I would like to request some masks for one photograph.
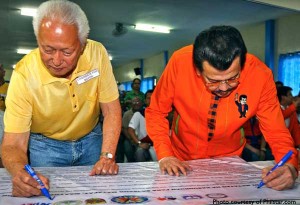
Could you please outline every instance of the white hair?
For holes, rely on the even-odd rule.
[[[87,18],[85,14],[80,7],[76,4],[72,2],[65,0],[51,0],[45,2],[40,5],[37,11],[37,15],[33,18],[33,27],[36,38],[38,38],[38,35],[41,22],[44,18],[48,18],[52,20],[57,19],[63,23],[66,24],[70,24],[70,25],[74,24],[77,26],[78,32],[78,36],[81,43],[83,45],[85,44],[90,30],[89,24]]]

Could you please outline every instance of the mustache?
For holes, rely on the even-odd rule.
[[[219,90],[213,92],[216,94],[218,94],[223,95],[228,93],[229,92],[233,91],[235,88],[230,88],[225,91]]]

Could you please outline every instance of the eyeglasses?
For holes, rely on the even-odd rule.
[[[213,82],[207,82],[205,85],[211,90],[215,90],[219,88],[221,84],[226,84],[231,88],[236,87],[239,83],[240,73],[239,73],[233,78],[221,81]]]

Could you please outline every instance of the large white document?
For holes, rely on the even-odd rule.
[[[35,170],[50,178],[50,194],[56,197],[52,201],[43,196],[27,198],[11,197],[11,178],[5,169],[0,169],[0,205],[76,205],[99,204],[153,204],[157,205],[180,204],[192,205],[207,204],[296,204],[296,200],[300,198],[300,184],[298,179],[294,188],[290,190],[282,191],[277,191],[264,187],[257,189],[257,185],[261,179],[261,170],[237,157],[224,157],[222,158],[193,160],[189,162],[193,169],[187,176],[170,176],[161,174],[157,162],[129,163],[119,164],[120,168],[118,175],[110,176],[88,176],[92,166],[80,167],[75,167],[35,168]]]

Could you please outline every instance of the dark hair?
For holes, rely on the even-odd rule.
[[[275,83],[277,88],[279,86],[284,86],[283,82],[279,81],[276,81]]]
[[[145,98],[146,98],[148,93],[153,93],[154,90],[152,89],[148,90],[147,90],[145,94]]]
[[[133,83],[135,82],[133,81],[139,80],[137,81],[141,82],[141,79],[137,78],[134,78],[132,82]]]
[[[277,95],[279,102],[282,100],[282,96],[287,96],[288,92],[293,90],[292,89],[292,88],[287,86],[283,86],[281,87],[277,87]]]
[[[239,100],[241,100],[243,98],[247,99],[247,95],[242,94],[241,96],[240,94]]]
[[[203,31],[197,36],[194,43],[193,54],[193,60],[195,65],[199,70],[200,72],[204,71],[202,65],[204,61],[206,61],[215,68],[219,70],[227,70],[230,66],[236,57],[240,57],[240,64],[242,68],[244,66],[247,50],[246,46],[240,33],[237,29],[231,26],[215,26]]]
[[[134,78],[131,84],[131,88],[133,88],[133,85],[136,80],[138,80],[141,84],[141,79],[137,78]]]

